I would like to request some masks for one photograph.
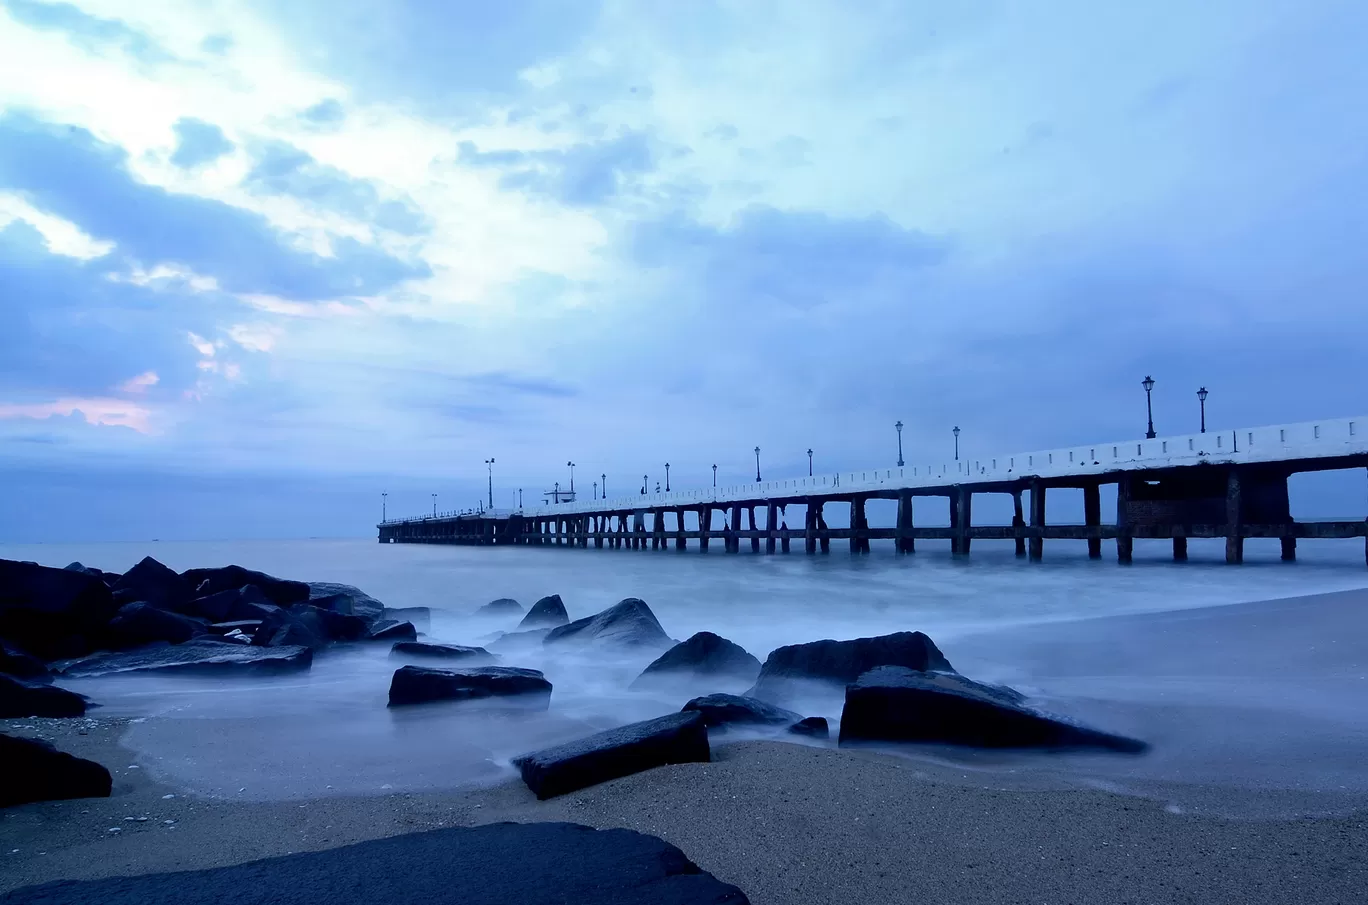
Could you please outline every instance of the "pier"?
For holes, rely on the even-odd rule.
[[[832,541],[844,542],[852,553],[869,553],[871,541],[889,541],[897,553],[914,554],[918,540],[949,540],[954,554],[967,555],[974,540],[1012,540],[1018,555],[1043,560],[1046,540],[1086,541],[1089,557],[1101,558],[1104,541],[1114,541],[1118,561],[1130,563],[1136,538],[1171,539],[1174,559],[1186,559],[1189,538],[1224,538],[1226,562],[1242,563],[1246,538],[1279,538],[1283,560],[1295,560],[1298,539],[1365,538],[1365,558],[1368,562],[1368,520],[1297,522],[1291,517],[1288,478],[1298,473],[1368,467],[1367,416],[1092,444],[1001,456],[868,469],[752,483],[466,514],[450,513],[383,521],[378,527],[380,543],[563,546],[642,550],[710,551],[719,542],[723,551],[830,553]],[[1075,488],[1083,493],[1084,524],[1051,524],[1047,513],[1050,489]],[[1008,494],[1014,507],[1010,525],[977,525],[972,521],[975,495]],[[869,500],[896,500],[896,519],[891,526],[871,526],[866,510]],[[915,515],[930,506],[948,507],[950,525],[917,526]],[[827,527],[828,506],[848,506],[849,528]],[[1116,496],[1115,523],[1101,524],[1103,487]],[[789,526],[786,519],[788,506],[802,507],[803,525]]]

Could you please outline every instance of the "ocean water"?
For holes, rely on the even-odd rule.
[[[979,543],[969,558],[952,558],[942,544],[923,544],[916,555],[900,557],[878,544],[871,555],[781,555],[383,545],[364,540],[279,541],[0,546],[0,556],[62,566],[73,560],[120,572],[148,554],[177,569],[235,563],[284,577],[354,584],[391,606],[433,607],[428,640],[482,644],[518,620],[475,618],[474,609],[497,597],[514,597],[526,607],[545,594],[560,593],[573,619],[592,614],[630,595],[646,600],[673,639],[708,629],[737,642],[760,658],[782,644],[910,630],[927,631],[961,672],[977,679],[1012,682],[1048,709],[1152,741],[1155,750],[1143,758],[972,756],[951,752],[910,752],[976,783],[1039,782],[1089,785],[1163,797],[1181,809],[1204,807],[1199,789],[1222,785],[1251,793],[1278,812],[1327,809],[1326,801],[1368,793],[1368,675],[1368,620],[1347,603],[1265,611],[1205,608],[1368,587],[1362,541],[1303,542],[1298,563],[1280,563],[1276,543],[1249,542],[1243,567],[1225,566],[1221,542],[1192,541],[1190,562],[1171,563],[1166,542],[1138,542],[1133,566],[1087,559],[1082,543],[1047,543],[1045,563],[1014,558],[1010,544]],[[102,714],[133,717],[125,742],[154,774],[199,794],[257,800],[447,788],[508,778],[510,756],[596,730],[677,710],[691,694],[740,688],[682,688],[640,693],[626,687],[651,658],[555,651],[535,645],[500,653],[504,664],[542,668],[555,686],[549,713],[511,714],[444,705],[388,711],[385,704],[393,662],[385,645],[351,645],[323,652],[308,674],[267,679],[116,677],[65,682],[102,705]],[[839,696],[803,702],[806,713],[839,718]]]

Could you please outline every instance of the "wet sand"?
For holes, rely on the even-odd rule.
[[[1208,808],[1180,808],[1154,790],[1126,795],[1091,788],[1064,771],[762,741],[716,743],[713,763],[662,768],[540,803],[517,781],[443,792],[335,797],[256,803],[197,797],[156,782],[121,743],[127,721],[97,720],[10,720],[5,731],[50,737],[63,749],[110,765],[116,779],[113,797],[12,807],[0,816],[0,890],[61,878],[85,878],[210,867],[438,827],[499,821],[568,820],[599,827],[621,826],[652,833],[677,845],[703,868],[743,889],[756,905],[822,902],[1061,902],[1346,903],[1362,901],[1368,886],[1368,813],[1357,790],[1299,786],[1297,760],[1285,762],[1286,783],[1249,784],[1237,771],[1229,783],[1182,776],[1183,758],[1168,763],[1163,774]],[[1308,684],[1277,705],[1301,708],[1304,694],[1325,688],[1340,703],[1363,688],[1362,628],[1368,593],[1348,594],[1041,627],[967,645],[966,663],[989,662],[1012,644],[1024,663],[1071,664],[1043,671],[1089,679],[1143,672],[1200,674],[1226,685],[1259,668],[1303,677]],[[1222,817],[1222,801],[1276,798],[1280,817]],[[1083,662],[1058,646],[1097,651],[1094,663]],[[1127,696],[1113,693],[1095,704],[1100,715]],[[1165,654],[1153,644],[1165,635],[1173,639]],[[1222,756],[1238,760],[1241,737]],[[1262,667],[1248,658],[1250,648],[1263,651]],[[1333,655],[1316,652],[1334,639]]]

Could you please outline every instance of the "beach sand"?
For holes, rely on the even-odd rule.
[[[116,781],[112,798],[36,804],[6,810],[0,818],[0,890],[52,880],[203,868],[439,827],[502,821],[568,820],[598,827],[627,827],[663,837],[717,877],[741,887],[756,905],[823,902],[1058,903],[1358,903],[1368,898],[1368,814],[1358,789],[1280,789],[1279,810],[1330,815],[1224,818],[1220,803],[1264,796],[1257,784],[1212,782],[1202,774],[1187,790],[1208,806],[1195,813],[1157,794],[1115,794],[1050,770],[1011,769],[871,751],[747,740],[715,744],[713,763],[664,767],[540,803],[518,781],[435,793],[337,797],[258,803],[198,797],[156,782],[121,743],[126,720],[9,720],[4,731],[50,738],[62,749],[110,765]],[[1332,656],[1312,652],[1339,628],[1361,625],[1368,595],[1356,592],[1292,601],[1074,623],[1010,634],[1018,653],[1065,663],[1059,645],[1092,649],[1124,636],[1128,653],[1077,666],[1071,671],[1092,678],[1134,673],[1133,655],[1154,668],[1236,677],[1253,671],[1248,655],[1214,654],[1200,670],[1190,660],[1204,649],[1197,634],[1233,638],[1243,625],[1243,646],[1266,649],[1271,636],[1281,640],[1268,660],[1305,677],[1308,689],[1360,690],[1363,640],[1340,635]],[[1171,658],[1137,655],[1164,635],[1194,639]],[[982,640],[966,647],[987,662],[1007,640]],[[1185,762],[1178,758],[1160,771],[1166,779]],[[1294,694],[1279,704],[1301,707]],[[1296,629],[1314,620],[1319,630]]]

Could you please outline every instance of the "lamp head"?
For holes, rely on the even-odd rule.
[[[1155,383],[1152,377],[1147,375],[1142,382],[1142,385],[1147,392],[1151,391]]]
[[[1201,387],[1197,392],[1199,399],[1204,402],[1208,395],[1208,391],[1205,387]]]

